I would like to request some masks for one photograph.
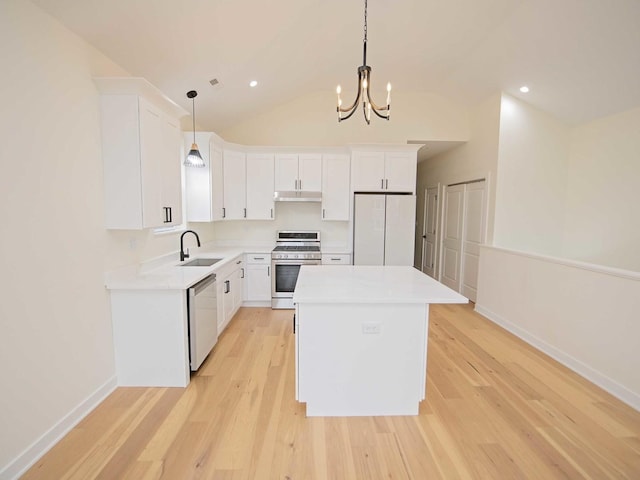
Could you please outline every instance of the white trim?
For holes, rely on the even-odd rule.
[[[476,304],[475,311],[494,323],[502,327],[511,333],[593,383],[633,408],[640,411],[640,395],[637,394],[586,364],[544,341],[481,305]],[[500,250],[509,251],[502,249],[497,249]]]
[[[271,307],[271,300],[267,301],[262,300],[258,301],[256,301],[244,300],[242,304],[240,305],[243,307],[251,307],[249,308],[258,307]]]
[[[0,473],[0,480],[15,480],[22,475],[95,408],[111,393],[114,391],[117,385],[117,380],[114,375],[106,382],[79,404],[6,466]]]
[[[564,258],[555,257],[536,253],[522,251],[489,245],[483,245],[480,247],[498,251],[513,255],[521,256],[566,266],[594,272],[606,274],[623,278],[640,281],[640,272],[635,272],[630,270],[626,270],[618,268],[595,264]]]

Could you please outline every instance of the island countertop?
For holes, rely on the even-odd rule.
[[[432,278],[412,267],[406,266],[301,266],[293,298],[294,303],[392,303],[415,304],[450,303],[467,303],[468,299]]]

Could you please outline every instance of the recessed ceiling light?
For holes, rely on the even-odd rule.
[[[250,87],[254,87],[257,86],[258,82],[256,80],[252,80],[249,84]]]
[[[528,93],[529,91],[529,87],[525,86],[523,86],[519,88],[520,92],[524,93]]]

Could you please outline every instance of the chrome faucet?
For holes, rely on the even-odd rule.
[[[189,258],[189,253],[188,248],[186,253],[184,252],[183,241],[183,237],[188,233],[192,233],[196,238],[197,242],[197,246],[200,247],[201,245],[200,240],[198,235],[195,231],[191,230],[186,230],[181,234],[180,241],[180,261],[183,261],[187,258]]]

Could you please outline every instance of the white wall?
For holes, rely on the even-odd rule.
[[[470,124],[468,142],[460,146],[428,159],[423,160],[419,159],[417,181],[417,216],[418,226],[416,238],[416,265],[421,265],[422,245],[421,233],[424,221],[424,196],[426,188],[440,184],[444,186],[455,183],[483,178],[487,178],[489,211],[487,230],[488,242],[492,237],[495,190],[493,183],[496,175],[497,167],[500,112],[500,95],[498,94],[489,98],[472,109],[469,116]]]
[[[633,211],[638,198],[637,181],[640,177],[640,111],[636,109],[571,129],[551,116],[509,96],[503,95],[501,112],[494,241],[495,247],[481,248],[479,285],[476,309],[483,314],[636,408],[640,408],[640,379],[636,370],[640,333],[637,320],[640,295],[640,276],[631,270],[640,271],[638,245],[640,226]],[[589,264],[577,263],[567,258],[586,260]],[[628,269],[617,271],[610,266]]]
[[[640,224],[638,210],[640,199],[639,187],[640,177],[640,107],[595,121],[574,128],[571,133],[566,202],[566,215],[564,245],[564,257],[640,272]]]
[[[488,247],[481,248],[478,297],[476,310],[602,387],[640,411],[640,376],[637,371],[640,346],[640,324],[637,320],[640,309],[640,274],[601,267],[533,254]]]
[[[213,239],[221,244],[271,245],[275,243],[276,234],[277,230],[317,230],[321,232],[321,242],[324,248],[342,249],[346,252],[351,250],[349,243],[350,236],[349,227],[350,223],[345,221],[321,221],[321,203],[275,202],[274,221],[233,221],[215,222],[213,229]],[[207,224],[192,224],[196,228]]]
[[[330,89],[325,92],[314,92],[254,117],[231,128],[217,133],[227,141],[245,145],[340,146],[352,143],[405,143],[409,140],[459,140],[468,138],[468,121],[466,109],[455,103],[438,96],[412,92],[394,92],[392,100],[392,115],[389,121],[373,118],[370,125],[366,124],[359,110],[348,120],[338,123],[335,108],[336,98]]]
[[[92,81],[94,75],[123,75],[127,73],[29,2],[18,0],[3,0],[0,4],[0,58],[4,67],[0,80],[0,163],[2,167],[0,178],[2,233],[0,237],[1,298],[0,305],[0,423],[0,478],[12,478],[115,386],[112,336],[107,294],[103,283],[104,267],[126,264],[178,249],[177,236],[155,237],[146,232],[106,232],[103,228],[102,168],[99,117],[99,97]],[[129,249],[130,238],[136,238],[136,248]]]
[[[504,93],[501,100],[500,127],[493,244],[498,246],[559,256],[562,254],[565,200],[569,151],[569,127],[553,117]]]

